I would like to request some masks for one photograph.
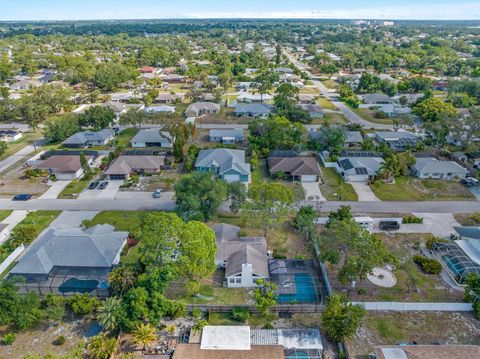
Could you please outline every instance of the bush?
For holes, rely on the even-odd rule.
[[[2,344],[5,345],[12,345],[16,339],[16,337],[14,333],[7,333],[2,339]]]
[[[191,315],[194,319],[198,320],[202,318],[203,314],[201,310],[197,308],[194,308],[191,313]]]
[[[64,344],[66,340],[64,336],[59,336],[54,342],[54,344],[60,346]]]
[[[94,297],[89,297],[87,293],[82,295],[77,293],[68,299],[68,304],[74,313],[78,315],[84,315],[91,314],[95,310],[98,305],[98,299]]]
[[[358,294],[361,295],[363,295],[367,293],[367,290],[364,288],[359,288],[358,290]]]
[[[476,224],[480,223],[480,212],[476,212],[470,215],[470,219]]]
[[[415,263],[419,265],[425,273],[429,274],[433,274],[437,275],[441,273],[442,269],[441,265],[437,260],[425,257],[419,255],[415,255],[413,259]]]
[[[413,215],[408,215],[403,217],[402,222],[404,224],[419,224],[423,223],[423,219],[422,217],[418,217]]]
[[[232,318],[233,319],[240,322],[244,322],[249,319],[251,315],[250,311],[246,308],[240,307],[234,307],[231,314]]]
[[[425,245],[428,249],[432,249],[433,245],[433,244],[438,243],[444,243],[448,242],[447,240],[430,235],[425,241]]]

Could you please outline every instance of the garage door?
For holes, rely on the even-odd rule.
[[[110,180],[125,180],[125,175],[120,175],[118,174],[116,175],[113,174],[109,176]]]
[[[229,183],[233,182],[237,182],[240,181],[240,175],[225,175],[224,178],[225,181]]]
[[[301,180],[303,182],[315,182],[317,181],[317,177],[314,175],[302,175]]]

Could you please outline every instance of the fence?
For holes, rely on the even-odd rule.
[[[278,304],[270,308],[270,311],[274,313],[286,312],[291,313],[318,313],[322,311],[324,306],[321,304]],[[188,311],[195,309],[199,309],[205,312],[211,311],[212,312],[226,313],[231,312],[234,308],[238,307],[247,308],[250,312],[254,313],[258,313],[258,311],[254,305],[226,305],[204,304],[189,304],[186,306]]]
[[[0,274],[2,274],[15,260],[20,254],[24,252],[25,248],[26,247],[22,244],[13,251],[0,265]]]
[[[461,312],[472,311],[472,304],[468,303],[415,303],[393,302],[355,302],[351,303],[361,305],[368,311],[382,311],[386,310],[393,311],[428,311]]]

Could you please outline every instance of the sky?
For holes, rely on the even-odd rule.
[[[21,20],[74,20],[97,19],[148,19],[183,18],[319,18],[348,19],[387,19],[452,20],[480,20],[480,0],[474,0],[315,0],[177,0],[17,0],[0,0],[0,20],[4,21]]]

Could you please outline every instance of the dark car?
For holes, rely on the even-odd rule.
[[[400,228],[400,224],[396,221],[380,221],[379,224],[379,228],[382,230],[386,231],[397,230]]]
[[[14,201],[27,201],[32,198],[32,195],[30,194],[17,194],[19,195],[15,195],[13,198]]]
[[[107,181],[105,181],[101,183],[98,188],[102,190],[107,188],[109,184],[109,182]]]
[[[98,181],[93,181],[95,182],[91,182],[88,187],[89,190],[93,190],[93,189],[97,188],[97,186],[101,183]]]

